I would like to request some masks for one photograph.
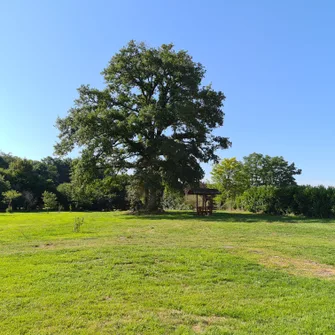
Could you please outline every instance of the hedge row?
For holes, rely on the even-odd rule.
[[[301,215],[309,217],[324,218],[335,217],[335,188],[319,186],[315,187],[311,186],[293,186],[282,188],[278,188],[271,186],[260,186],[251,188],[243,193],[244,194],[236,199],[236,207],[253,212],[261,212],[269,214],[290,214]]]

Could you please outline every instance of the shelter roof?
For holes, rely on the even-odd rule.
[[[210,188],[196,188],[194,189],[190,189],[187,194],[190,195],[217,195],[222,193],[219,190]]]

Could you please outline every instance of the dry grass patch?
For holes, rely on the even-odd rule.
[[[306,259],[289,257],[283,254],[275,253],[277,254],[271,254],[268,249],[248,249],[247,253],[253,256],[249,257],[257,261],[258,263],[270,268],[274,268],[284,270],[289,273],[295,275],[311,277],[330,279],[335,279],[335,267],[325,264],[319,263],[315,261]],[[239,255],[245,254],[245,252],[235,248],[230,252]]]

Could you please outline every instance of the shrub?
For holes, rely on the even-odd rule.
[[[294,214],[301,214],[309,217],[328,218],[333,216],[334,214],[335,205],[334,188],[330,187],[326,188],[323,186],[319,186],[315,187],[311,186],[298,186],[293,197],[294,199]]]
[[[185,196],[183,193],[176,191],[166,189],[163,196],[162,203],[164,209],[182,210],[191,209],[191,205],[187,203],[186,204]]]
[[[73,231],[77,233],[79,233],[81,229],[81,227],[84,223],[84,218],[76,217],[74,220],[74,224]]]
[[[259,187],[253,187],[244,192],[242,196],[238,197],[237,202],[242,209],[255,213],[260,212],[271,214],[280,214],[278,200],[276,196],[276,188],[272,186],[261,186]]]
[[[296,215],[302,215],[307,217],[326,218],[334,217],[335,213],[335,188],[331,187],[326,188],[323,186],[319,186],[315,187],[307,185],[308,186],[292,186],[280,188],[276,188],[271,186],[266,186],[254,187],[244,192],[241,196],[237,198],[236,203],[239,208],[252,212],[261,212],[269,214],[287,214],[292,213]]]

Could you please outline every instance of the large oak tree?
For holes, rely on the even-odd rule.
[[[57,123],[60,141],[56,146],[56,153],[62,155],[72,151],[77,145],[82,151],[82,159],[89,171],[99,168],[106,174],[118,173],[127,170],[132,172],[134,182],[143,190],[145,206],[147,210],[155,210],[160,208],[164,184],[174,188],[179,188],[199,182],[205,176],[199,162],[217,161],[216,149],[229,147],[230,143],[226,137],[214,136],[212,132],[215,128],[222,126],[224,121],[223,102],[226,96],[220,91],[216,91],[210,86],[202,86],[205,70],[201,64],[193,61],[191,56],[185,51],[175,51],[172,44],[162,46],[158,48],[151,48],[142,43],[131,42],[114,55],[102,73],[104,77],[106,86],[101,90],[86,85],[78,88],[79,96],[65,118],[58,118]]]

